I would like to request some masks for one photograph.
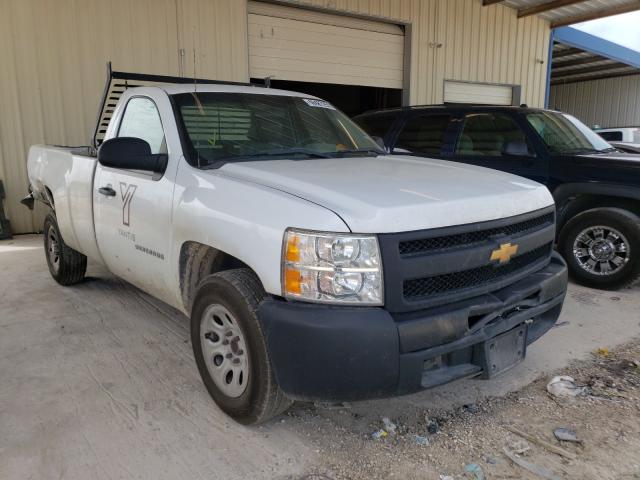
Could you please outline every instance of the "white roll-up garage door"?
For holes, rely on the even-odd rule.
[[[272,77],[277,80],[282,80],[369,86],[401,89],[403,85],[404,32],[401,27],[391,24],[260,2],[249,2],[249,69],[251,78]]]
[[[451,103],[483,104],[492,105],[512,105],[513,101],[513,86],[451,81],[446,80],[444,84],[444,103]]]

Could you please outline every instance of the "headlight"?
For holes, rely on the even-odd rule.
[[[283,295],[287,298],[326,303],[334,303],[360,305],[383,305],[383,287],[381,259],[376,236],[324,233],[287,229],[284,237],[282,267],[282,281]]]

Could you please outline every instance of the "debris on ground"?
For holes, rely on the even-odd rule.
[[[553,377],[546,387],[548,392],[555,397],[575,397],[583,395],[588,395],[589,391],[587,387],[583,385],[577,385],[573,377],[561,375]]]
[[[574,460],[576,457],[576,455],[548,442],[528,433],[511,426],[505,426],[505,429],[521,437],[546,449],[551,452],[555,453],[569,459]]]
[[[433,435],[437,433],[439,429],[439,425],[437,420],[434,418],[428,417],[426,418],[427,424],[427,429],[428,433]]]
[[[478,405],[474,403],[470,404],[465,404],[463,407],[463,409],[467,412],[471,414],[475,414],[478,413],[479,409]]]
[[[387,431],[383,429],[382,429],[375,431],[372,435],[372,437],[375,439],[380,439],[385,438],[389,435]]]
[[[605,347],[600,347],[595,351],[596,355],[603,357],[608,357],[609,355],[609,349]]]
[[[383,417],[382,421],[384,426],[384,428],[388,433],[388,434],[392,436],[396,435],[397,425],[391,421],[388,417]]]
[[[429,444],[429,440],[428,437],[420,435],[415,434],[414,436],[414,440],[417,445],[426,446],[430,445]]]
[[[515,442],[511,443],[510,447],[509,447],[512,452],[519,455],[523,455],[527,453],[527,452],[531,450],[529,443],[524,440],[519,439],[521,440],[516,440]]]
[[[550,470],[545,467],[542,467],[530,462],[520,458],[514,453],[510,451],[505,447],[503,450],[506,456],[515,464],[533,474],[537,476],[546,480],[561,480],[559,476],[558,476]]]
[[[482,469],[479,465],[475,463],[472,463],[470,464],[465,465],[465,472],[469,473],[473,475],[474,480],[483,480],[486,478]]]
[[[554,435],[558,440],[563,441],[577,443],[583,444],[582,440],[578,439],[577,435],[575,431],[564,427],[560,427],[553,430]]]

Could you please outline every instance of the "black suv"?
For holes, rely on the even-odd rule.
[[[353,119],[371,135],[382,139],[388,151],[394,154],[423,156],[472,164],[504,171],[532,179],[546,185],[554,196],[557,208],[557,248],[568,263],[572,275],[579,283],[598,288],[613,289],[632,284],[640,275],[640,155],[625,154],[613,147],[574,117],[560,112],[523,107],[492,107],[460,105],[410,107],[368,112]]]

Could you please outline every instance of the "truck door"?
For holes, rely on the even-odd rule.
[[[170,227],[174,179],[171,174],[171,165],[175,165],[177,161],[168,150],[160,114],[156,103],[148,96],[133,96],[126,102],[123,113],[113,119],[117,126],[110,126],[111,137],[137,137],[149,143],[152,153],[169,153],[169,168],[161,173],[142,172],[108,167],[98,164],[94,182],[94,213],[97,242],[103,258],[110,271],[151,294],[160,298],[167,298],[169,269],[169,248],[171,240],[171,231]]]
[[[537,155],[533,145],[514,117],[506,112],[472,112],[466,114],[459,120],[461,123],[451,159],[457,161],[482,166],[515,174],[543,183],[547,182],[547,159]]]

